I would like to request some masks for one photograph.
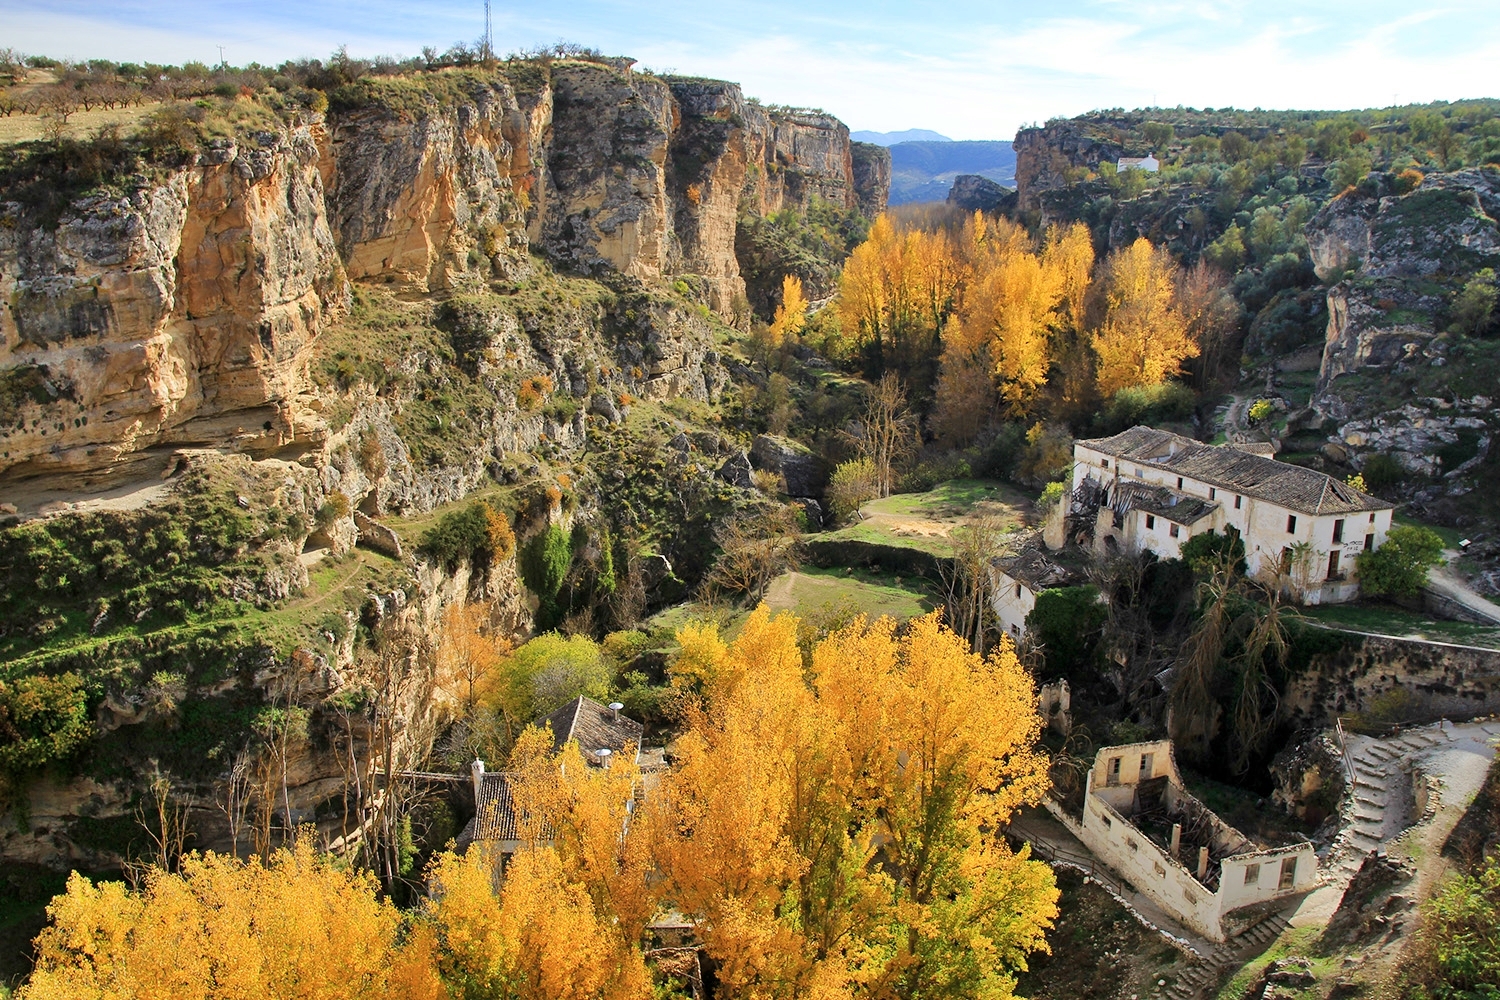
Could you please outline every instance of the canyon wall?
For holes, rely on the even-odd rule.
[[[816,198],[869,213],[883,208],[889,172],[878,155],[855,154],[846,125],[826,114],[760,107],[729,82],[654,77],[599,63],[558,61],[513,81],[500,70],[372,80],[299,125],[239,142],[220,140],[181,166],[138,179],[125,194],[80,196],[52,217],[0,195],[0,425],[0,475],[9,481],[43,474],[104,472],[157,446],[211,446],[266,456],[319,446],[324,434],[307,375],[312,344],[348,306],[351,281],[388,285],[403,295],[448,294],[526,281],[537,250],[566,272],[632,277],[646,286],[682,277],[712,309],[729,319],[745,293],[733,240],[739,216],[807,208]]]

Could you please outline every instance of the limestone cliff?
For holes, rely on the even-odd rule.
[[[77,200],[54,226],[38,226],[18,203],[0,204],[0,287],[10,307],[0,313],[1,373],[7,391],[0,394],[0,469],[21,475],[94,469],[154,445],[208,443],[265,453],[293,442],[292,409],[310,346],[328,319],[343,307],[348,287],[327,217],[318,146],[322,129],[302,126],[249,147],[226,142],[204,152],[197,162],[118,197],[96,195]]]
[[[558,61],[515,74],[470,70],[367,80],[338,92],[326,116],[307,112],[280,133],[261,132],[242,142],[219,140],[185,165],[135,179],[124,193],[76,198],[53,221],[0,194],[0,360],[0,476],[104,470],[155,445],[203,445],[263,454],[319,447],[327,435],[307,372],[314,341],[347,304],[350,280],[388,285],[402,294],[441,294],[523,283],[531,276],[533,247],[566,271],[594,275],[619,274],[649,285],[680,276],[721,316],[732,317],[745,292],[734,240],[739,215],[805,208],[816,198],[872,213],[883,207],[889,174],[867,150],[856,159],[846,126],[826,114],[759,107],[731,83],[656,77],[603,63]],[[663,377],[682,350],[658,341],[654,377]]]
[[[1081,168],[1094,172],[1103,162],[1117,160],[1124,148],[1118,138],[1098,135],[1077,121],[1049,122],[1045,127],[1023,128],[1017,132],[1012,146],[1016,156],[1016,173],[1018,208],[1019,212],[1040,212],[1043,208],[1043,192],[1065,189],[1070,183],[1069,172]]]

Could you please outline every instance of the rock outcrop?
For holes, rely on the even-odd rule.
[[[1125,150],[1120,143],[1094,135],[1077,122],[1064,120],[1050,123],[1044,127],[1020,129],[1012,143],[1016,156],[1017,207],[1020,212],[1037,212],[1043,209],[1042,196],[1044,192],[1066,188],[1070,182],[1069,171],[1082,167],[1094,172],[1103,161],[1116,161]]]
[[[993,214],[1006,212],[1014,208],[1017,202],[1016,193],[981,175],[961,175],[955,178],[947,198],[947,203],[965,212],[981,212]]]

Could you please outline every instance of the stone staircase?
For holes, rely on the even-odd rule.
[[[1212,993],[1226,973],[1238,968],[1263,952],[1289,926],[1284,914],[1273,914],[1220,945],[1205,959],[1190,968],[1173,983],[1154,992],[1154,996],[1167,1000],[1196,1000]]]

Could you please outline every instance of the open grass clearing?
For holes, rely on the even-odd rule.
[[[943,558],[952,556],[951,532],[972,515],[997,514],[1012,528],[1018,529],[1033,524],[1032,497],[1011,485],[991,480],[949,480],[924,493],[897,494],[864,504],[859,521],[838,530],[818,535],[819,541],[853,541],[915,549]]]
[[[848,607],[873,619],[883,616],[904,620],[925,614],[936,606],[935,597],[925,581],[919,578],[883,575],[852,568],[818,568],[808,567],[784,574],[773,582],[766,592],[765,603],[775,612],[789,611],[801,615],[816,611],[833,610]]]

